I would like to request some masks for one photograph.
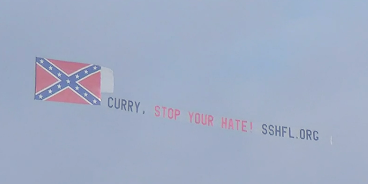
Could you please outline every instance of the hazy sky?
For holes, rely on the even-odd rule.
[[[307,184],[325,184],[368,183],[368,156],[366,133],[368,126],[366,120],[368,105],[368,24],[367,1],[360,0],[278,1],[249,0],[237,1],[201,0],[171,1],[76,0],[50,1],[32,0],[1,0],[0,5],[0,42],[2,91],[0,107],[0,183],[5,184],[183,184],[242,184],[246,183]],[[144,115],[109,109],[105,103],[102,107],[33,101],[35,56],[64,60],[98,64],[113,69],[115,78],[115,94],[104,95],[104,101],[109,96],[139,101],[148,113]],[[251,120],[259,126],[263,123],[314,129],[319,131],[321,141],[306,141],[258,134],[252,134],[194,125],[189,123],[156,118],[153,114],[154,105],[162,105],[171,107]],[[328,142],[331,134],[334,138],[333,146]]]

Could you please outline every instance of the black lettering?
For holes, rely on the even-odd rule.
[[[273,131],[274,126],[273,125],[269,125],[269,133],[270,135],[274,135],[274,129]]]
[[[138,113],[138,109],[139,109],[140,102],[136,103],[138,102],[135,102],[136,109],[136,113]]]
[[[129,112],[129,108],[132,113],[133,102],[129,100],[128,103],[128,110]]]
[[[126,111],[126,105],[127,101],[124,99],[122,99],[122,103],[121,110],[123,109],[123,106],[125,111]]]
[[[318,131],[313,131],[313,137],[315,141],[318,141],[319,139],[320,138],[316,135],[318,135]]]
[[[292,136],[291,129],[289,126],[289,138],[294,138],[294,136]]]
[[[305,130],[304,129],[300,129],[300,137],[301,139],[305,139]]]
[[[275,135],[276,137],[278,133],[280,137],[281,135],[281,126],[277,126],[276,124],[275,129],[275,133],[276,131]]]
[[[310,140],[308,139],[312,140],[311,135],[312,134],[311,130],[308,130],[307,128],[306,132],[307,136],[307,140]]]
[[[288,127],[282,126],[282,136],[283,138],[286,132],[286,130],[284,130]]]
[[[266,130],[267,126],[268,125],[264,124],[262,126],[263,131],[262,132],[265,136],[267,133],[267,128]]]
[[[110,97],[108,99],[108,107],[112,108],[113,106],[114,105],[110,105],[110,100],[114,100],[112,99],[114,98]]]
[[[121,104],[120,103],[120,99],[117,100],[115,97],[114,105],[116,109],[119,109]],[[117,103],[118,101],[118,105]]]

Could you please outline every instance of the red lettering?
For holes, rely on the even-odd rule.
[[[245,129],[243,129],[247,126],[244,124],[248,122],[246,121],[242,121],[242,131],[246,132],[248,131]]]
[[[155,115],[156,117],[160,117],[161,115],[162,114],[162,117],[165,118],[166,118],[166,114],[167,114],[167,118],[171,119],[175,119],[175,121],[180,114],[180,110],[166,107],[162,106],[161,107],[159,106],[155,106]],[[162,109],[162,113],[161,113],[160,109]],[[166,111],[167,108],[167,113]]]
[[[190,117],[190,122],[192,123],[193,116],[193,112],[191,113],[192,112],[188,112]]]
[[[168,111],[168,115],[169,119],[173,119],[174,117],[174,110],[171,108],[169,108]],[[171,112],[170,113],[170,111],[171,111]]]
[[[237,124],[237,130],[239,130],[239,124],[240,120],[236,120]]]
[[[207,115],[204,116],[204,114],[201,114],[201,121],[202,125],[206,125],[207,123]]]
[[[247,132],[247,121],[236,119],[229,118],[229,119],[222,117],[222,121],[221,128],[236,130],[240,131]],[[213,116],[209,117],[209,119],[213,120]],[[236,121],[236,128],[234,128],[234,125]],[[250,125],[252,129],[252,122]],[[211,121],[211,125],[213,125],[212,123]]]
[[[196,124],[200,124],[200,115],[201,114],[197,113],[195,115],[195,122]]]
[[[176,109],[175,110],[175,120],[177,120],[177,118],[180,114],[180,110]]]
[[[155,115],[157,117],[161,116],[160,115],[160,110],[159,112],[160,107],[159,106],[155,106],[155,112],[156,110]]]
[[[163,111],[163,116],[165,119],[165,114],[167,107],[162,107]]]
[[[229,119],[229,128],[228,129],[232,128],[234,130],[233,120],[231,119]]]
[[[208,126],[213,126],[213,120],[214,120],[212,115],[209,115],[208,118]]]
[[[204,125],[213,126],[213,121],[214,119],[212,115],[202,114],[203,113],[188,112],[189,114],[190,122],[192,123],[194,121],[196,124],[200,124]],[[194,119],[193,120],[193,115],[194,115]]]
[[[221,127],[224,128],[228,127],[227,126],[227,118],[223,118],[222,116],[222,123]]]

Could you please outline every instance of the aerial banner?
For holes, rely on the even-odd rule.
[[[265,135],[266,136],[280,137],[298,140],[329,143],[332,145],[332,137],[325,134],[320,134],[320,131],[305,127],[294,127],[276,124],[271,122],[263,123],[248,119],[250,117],[228,117],[224,115],[214,115],[210,113],[206,113],[180,109],[175,107],[169,107],[158,104],[146,104],[139,101],[117,97],[108,97],[102,100],[101,93],[114,93],[114,77],[112,69],[98,65],[77,62],[65,61],[40,57],[36,57],[35,66],[35,87],[34,100],[59,102],[88,105],[103,106],[113,110],[151,116],[154,118],[158,118],[193,124],[200,126],[213,127],[225,130],[235,131],[241,133]]]
[[[108,96],[101,105],[112,110],[119,111],[125,113],[132,113],[140,115],[145,115],[166,120],[185,123],[189,123],[194,125],[220,129],[233,132],[247,134],[253,134],[292,139],[295,140],[309,141],[325,143],[330,143],[330,136],[317,130],[306,127],[301,127],[281,125],[273,122],[263,123],[258,122],[247,117],[243,117],[239,116],[235,117],[231,117],[224,115],[216,115],[206,112],[201,112],[190,110],[185,110],[174,107],[169,107],[164,105],[143,103],[139,101],[130,99]]]

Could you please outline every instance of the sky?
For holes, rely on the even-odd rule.
[[[368,71],[368,36],[367,11],[368,1],[354,0],[271,1],[259,0],[227,1],[213,0],[159,1],[77,0],[50,1],[42,0],[3,0],[0,4],[0,44],[2,89],[0,97],[0,183],[9,184],[108,184],[130,183],[135,184],[174,184],[273,183],[324,184],[367,183],[368,155],[366,133],[368,127],[366,122]],[[94,106],[38,101],[34,100],[35,72],[35,56],[62,60],[97,64],[114,69],[115,89],[114,94],[103,94],[103,106]],[[320,141],[309,141],[264,135],[260,132],[252,134],[158,118],[153,115],[155,105],[171,107],[229,117],[237,117],[252,120],[257,127],[264,123],[292,127],[304,127],[319,131]],[[147,113],[144,115],[107,108],[106,101],[109,96],[139,101]],[[329,143],[333,135],[333,145]]]

